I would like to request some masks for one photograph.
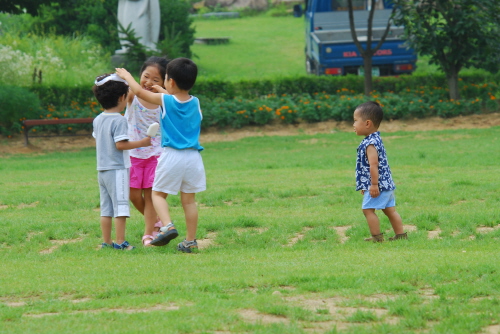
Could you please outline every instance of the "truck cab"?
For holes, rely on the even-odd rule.
[[[308,0],[304,14],[306,25],[305,31],[306,39],[305,56],[307,73],[317,75],[345,75],[350,74],[363,75],[363,59],[354,42],[351,33],[349,19],[348,0]],[[372,57],[373,68],[372,75],[377,76],[408,74],[415,70],[417,57],[413,49],[409,48],[403,39],[404,27],[391,25],[389,32],[382,46]],[[392,6],[389,0],[377,0],[372,25],[372,49],[377,46],[384,33],[391,16]],[[359,42],[366,49],[370,0],[353,0],[354,23]]]

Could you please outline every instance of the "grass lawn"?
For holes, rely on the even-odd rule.
[[[500,320],[500,257],[499,253],[500,223],[498,181],[498,144],[500,128],[388,133],[383,136],[397,187],[397,207],[409,232],[409,240],[376,244],[363,242],[369,233],[361,209],[361,195],[354,191],[354,168],[357,146],[362,138],[346,132],[284,137],[254,137],[232,142],[207,143],[203,154],[208,180],[208,190],[197,197],[200,216],[198,239],[203,247],[195,254],[182,254],[175,251],[175,242],[164,247],[146,248],[140,247],[143,225],[141,217],[134,209],[128,222],[127,239],[138,248],[131,252],[96,250],[101,241],[99,223],[99,196],[96,178],[94,150],[2,157],[0,205],[0,333],[134,333],[141,332],[184,333],[463,333],[498,332]],[[182,238],[185,232],[183,216],[178,197],[171,196],[169,203]],[[383,230],[389,230],[390,223],[382,217]]]
[[[305,38],[305,24],[303,18],[285,17],[256,16],[237,19],[209,20],[196,20],[194,24],[196,31],[196,37],[230,37],[229,44],[214,45],[196,44],[192,45],[192,52],[200,58],[193,58],[200,68],[200,77],[215,78],[236,81],[242,79],[266,79],[283,76],[305,75],[305,60],[304,56]]]

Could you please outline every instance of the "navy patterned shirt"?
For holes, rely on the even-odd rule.
[[[374,146],[378,153],[378,160],[379,164],[378,168],[379,172],[379,177],[378,182],[380,191],[388,191],[396,189],[388,162],[386,152],[379,132],[377,131],[367,136],[360,144],[357,150],[356,173],[356,191],[361,190],[368,190],[371,184],[370,167],[367,155],[366,150],[369,145],[374,145]]]

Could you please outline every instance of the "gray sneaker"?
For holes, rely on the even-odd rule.
[[[171,240],[175,239],[178,235],[178,233],[173,223],[169,223],[169,224],[161,228],[160,229],[160,233],[158,233],[156,237],[150,242],[150,245],[157,246],[163,246],[168,244]]]
[[[177,245],[177,250],[178,250],[185,253],[192,253],[193,250],[197,250],[198,249],[198,245],[197,244],[196,239],[193,241],[189,241],[185,240]]]

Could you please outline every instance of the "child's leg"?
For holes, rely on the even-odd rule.
[[[154,208],[156,212],[163,224],[165,226],[171,222],[171,217],[170,217],[168,204],[166,200],[168,194],[160,192],[154,191],[152,191],[152,200]]]
[[[402,220],[399,214],[396,210],[395,207],[390,207],[382,210],[389,220],[396,235],[404,233]]]
[[[380,223],[378,217],[375,212],[375,209],[363,209],[363,212],[367,221],[370,231],[371,235],[373,236],[381,234],[380,231]]]
[[[198,212],[195,199],[195,193],[185,193],[181,192],[181,200],[183,208],[185,215],[187,231],[186,240],[188,241],[192,241],[196,239],[196,233],[198,221]]]
[[[126,218],[127,217],[116,217],[115,220],[116,240],[117,245],[118,244],[122,244],[125,240],[126,219]]]
[[[152,235],[152,234],[154,230],[154,226],[157,220],[157,214],[154,208],[152,198],[152,191],[151,187],[146,189],[142,189],[144,190],[144,207],[145,229],[145,235]]]
[[[140,213],[144,215],[145,205],[145,199],[143,196],[143,189],[135,188],[130,188],[130,199],[134,206]]]
[[[103,241],[107,244],[111,244],[112,242],[111,236],[112,224],[112,218],[110,217],[101,216],[100,219],[101,228],[103,239]]]

